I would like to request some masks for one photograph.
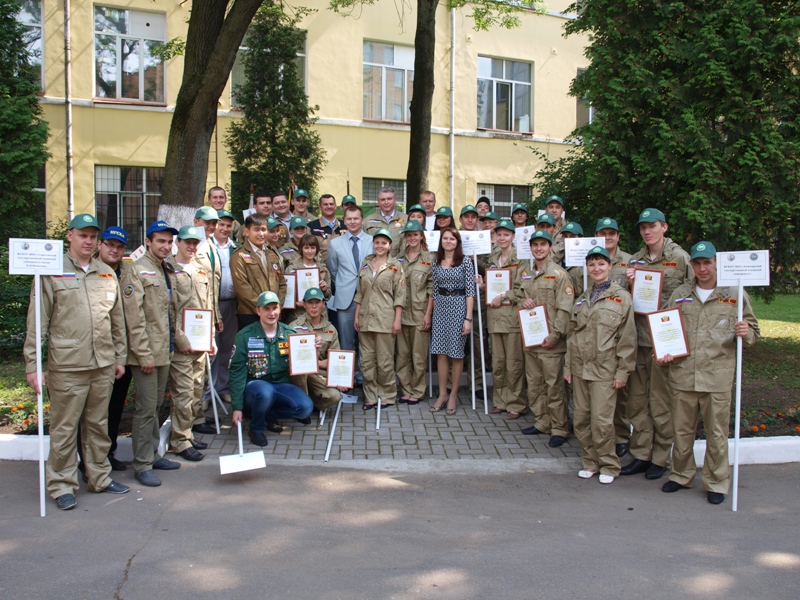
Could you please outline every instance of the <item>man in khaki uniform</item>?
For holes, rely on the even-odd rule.
[[[212,286],[212,293],[213,305],[209,307],[214,311],[215,326],[217,330],[222,331],[224,326],[219,307],[219,293],[221,282],[221,262],[216,248],[210,241],[214,234],[219,220],[219,215],[217,211],[209,207],[202,207],[195,213],[194,227],[203,229],[206,238],[198,246],[194,260],[198,261],[204,268],[209,277],[209,282]]]
[[[576,298],[580,296],[584,290],[584,266],[573,266],[571,267],[565,267],[573,283],[574,293]],[[561,231],[561,236],[563,244],[567,244],[566,240],[583,237],[584,233],[581,225],[576,222],[570,222],[565,224]]]
[[[525,349],[525,364],[530,406],[533,410],[535,421],[534,426],[524,429],[523,433],[527,435],[550,433],[549,447],[561,446],[568,436],[568,401],[563,378],[564,358],[567,332],[574,298],[574,290],[568,274],[550,259],[552,240],[548,232],[540,229],[531,236],[530,243],[533,258],[520,264],[514,284],[514,292],[518,309],[530,309],[537,305],[546,306],[549,335],[541,346]]]
[[[128,335],[128,363],[132,368],[136,391],[136,401],[132,427],[133,465],[137,480],[144,485],[152,487],[161,485],[161,480],[152,469],[173,470],[180,468],[180,463],[156,456],[160,439],[158,409],[164,398],[174,344],[175,313],[170,299],[176,284],[174,270],[165,259],[171,255],[173,238],[178,232],[163,221],[157,221],[148,226],[146,240],[147,252],[123,272],[120,283]]]
[[[298,189],[293,196],[290,209],[294,217],[303,217],[308,222],[317,219],[316,215],[309,211],[309,203],[310,203],[307,190],[302,189]]]
[[[91,257],[96,249],[100,227],[95,217],[81,213],[72,219],[67,236],[70,246],[63,258],[63,275],[41,276],[41,298],[37,299],[32,287],[27,318],[27,332],[24,350],[28,383],[37,393],[41,393],[36,368],[36,351],[35,302],[39,301],[41,309],[41,331],[43,339],[49,333],[47,385],[50,395],[50,448],[47,463],[46,479],[48,492],[61,510],[68,510],[76,506],[75,494],[79,488],[77,460],[77,430],[80,423],[83,437],[83,452],[89,491],[120,494],[129,491],[128,487],[112,480],[110,476],[111,466],[108,457],[111,444],[107,431],[108,400],[115,379],[119,379],[125,373],[125,324],[116,276],[111,268]]]
[[[379,189],[377,201],[378,209],[367,220],[363,228],[367,234],[373,236],[380,229],[385,229],[389,231],[392,236],[392,247],[390,253],[391,256],[396,256],[399,252],[403,229],[408,218],[404,212],[396,208],[396,193],[394,189],[389,187]]]
[[[743,338],[743,345],[752,346],[761,335],[747,292],[739,299],[737,287],[717,287],[716,249],[711,242],[701,241],[691,248],[691,264],[694,274],[693,282],[682,285],[671,294],[668,304],[669,308],[679,307],[683,317],[690,355],[678,358],[668,355],[659,363],[669,365],[669,379],[672,396],[672,420],[674,435],[671,472],[668,481],[662,487],[662,491],[672,493],[692,486],[696,473],[694,446],[698,417],[701,413],[706,434],[706,448],[702,477],[703,486],[710,504],[721,504],[728,492],[731,478],[728,456],[728,441],[731,406],[731,394],[735,373],[736,351],[736,336]],[[737,322],[739,301],[743,302],[743,320]]]
[[[563,200],[560,196],[552,195],[545,200],[545,213],[553,217],[554,231],[548,231],[553,239],[553,244],[551,252],[551,258],[559,266],[563,265],[564,257],[564,245],[562,237],[562,231],[567,222],[564,216],[565,205]]]
[[[658,365],[653,356],[652,347],[646,315],[636,314],[638,342],[637,365],[629,384],[628,413],[633,429],[630,445],[630,453],[634,460],[621,470],[621,475],[630,475],[644,472],[646,477],[652,480],[659,479],[667,471],[673,439],[667,367]],[[669,297],[680,285],[691,280],[692,274],[689,255],[675,242],[665,237],[668,227],[664,213],[657,209],[647,208],[640,214],[639,228],[646,245],[630,258],[630,266],[626,272],[629,282],[633,282],[636,268],[659,270],[663,272],[663,282],[659,309],[666,309]]]

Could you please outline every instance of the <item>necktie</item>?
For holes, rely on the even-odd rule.
[[[357,272],[360,266],[359,253],[359,249],[358,245],[359,239],[355,236],[351,236],[352,248],[352,252]]]

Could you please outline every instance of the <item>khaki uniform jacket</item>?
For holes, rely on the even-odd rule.
[[[583,280],[584,276],[583,272],[585,267],[574,266],[566,269],[569,275],[572,282],[575,298],[579,297],[584,291]]]
[[[292,239],[290,239],[279,248],[278,253],[280,257],[280,263],[284,271],[286,271],[286,267],[301,254],[299,250]]]
[[[401,264],[406,282],[406,300],[402,314],[402,325],[421,328],[428,305],[433,292],[431,268],[436,255],[427,251],[421,250],[419,254],[414,260],[410,261],[404,253],[397,257],[397,261]]]
[[[671,294],[681,285],[693,280],[693,271],[690,264],[690,256],[677,244],[669,238],[665,238],[661,254],[654,259],[651,259],[646,246],[630,257],[630,267],[664,271],[661,298],[659,308],[666,309]],[[638,346],[643,347],[652,347],[646,315],[636,315],[636,322],[638,338]]]
[[[256,314],[256,302],[259,295],[265,291],[271,291],[277,294],[282,305],[286,294],[286,283],[280,264],[280,260],[266,244],[265,251],[267,255],[267,268],[249,241],[245,240],[241,247],[237,248],[232,255],[230,261],[231,274],[238,302],[237,309],[237,314]]]
[[[526,261],[521,261],[514,284],[514,291],[517,310],[521,309],[525,300],[530,298],[538,305],[546,306],[548,325],[550,333],[547,339],[555,347],[548,349],[536,346],[535,351],[545,353],[566,353],[566,340],[574,297],[574,291],[571,280],[566,271],[549,259],[541,272],[536,273],[533,259]]]
[[[122,273],[120,284],[128,336],[128,357],[127,364],[139,366],[149,365],[164,366],[169,365],[171,359],[170,346],[170,337],[177,319],[170,299],[171,293],[164,278],[168,276],[173,292],[176,286],[175,274],[171,265],[167,262],[161,263],[149,250]]]
[[[589,381],[611,381],[616,379],[625,383],[630,373],[634,371],[637,353],[636,332],[632,302],[630,294],[613,281],[609,288],[590,306],[589,301],[591,288],[581,295],[573,307],[567,343],[564,372],[565,377],[571,375]]]
[[[736,341],[734,329],[737,318],[738,291],[736,287],[717,287],[703,304],[695,291],[696,280],[674,290],[669,300],[668,308],[680,307],[683,318],[690,356],[675,359],[669,366],[669,379],[672,390],[718,393],[730,392],[734,381],[736,357]],[[749,295],[744,292],[743,320],[751,326],[748,336],[743,339],[743,345],[752,346],[760,336],[759,326],[752,309]]]
[[[169,263],[174,269],[176,282],[172,296],[173,311],[176,315],[174,340],[176,353],[172,360],[185,356],[187,360],[195,360],[199,354],[185,355],[176,352],[188,347],[189,342],[183,329],[183,309],[211,309],[214,304],[212,280],[203,263],[195,257],[187,270],[180,266],[173,256],[167,259]]]
[[[563,228],[569,222],[562,217],[557,223],[557,229],[555,233],[552,237],[551,258],[558,266],[563,266],[565,255],[564,240],[562,234]]]
[[[402,233],[408,218],[406,213],[396,209],[393,218],[388,221],[383,218],[378,207],[375,212],[368,218],[364,224],[364,231],[368,234],[374,236],[375,232],[382,228],[386,228],[392,236],[392,247],[390,252],[391,256],[397,256],[400,251],[400,247],[403,236]]]
[[[109,266],[96,259],[90,259],[88,272],[84,271],[68,251],[63,258],[63,276],[41,276],[41,326],[42,340],[49,333],[47,369],[78,371],[126,364],[126,327],[116,274]],[[36,361],[35,294],[32,286],[27,317],[27,330],[24,352],[27,373],[36,372]]]
[[[359,319],[359,327],[361,331],[376,333],[392,333],[392,327],[395,316],[395,307],[404,307],[406,302],[406,283],[403,268],[396,258],[388,257],[385,263],[376,272],[372,271],[371,262],[376,254],[370,254],[363,260],[359,275],[358,288],[354,298],[355,303],[360,304]]]
[[[316,266],[319,270],[320,280],[325,281],[327,288],[323,293],[326,300],[330,298],[332,293],[331,288],[331,278],[330,273],[325,263],[320,261],[319,254],[316,259]],[[284,271],[286,273],[293,273],[304,268],[305,268],[301,254],[298,253],[294,255]]]
[[[311,320],[307,313],[304,313],[288,325],[299,333],[314,333],[322,338],[322,344],[318,351],[318,360],[326,360],[330,350],[336,350],[340,349],[338,333],[331,323],[323,316],[316,327],[312,325]]]
[[[489,333],[514,333],[519,334],[520,330],[518,311],[514,304],[516,296],[514,286],[520,264],[516,254],[516,250],[512,247],[507,263],[501,266],[499,261],[500,251],[493,252],[489,257],[487,263],[487,271],[495,269],[507,269],[511,271],[510,276],[511,288],[505,295],[505,299],[502,305],[497,309],[487,305],[487,324]],[[485,304],[486,300],[484,296],[482,300]]]
[[[630,283],[626,276],[626,272],[630,265],[631,255],[618,249],[612,259],[612,267],[609,274],[609,279],[614,282],[628,292],[630,291]]]
[[[213,310],[215,323],[222,321],[221,314],[219,310],[219,302],[221,279],[221,263],[218,249],[208,240],[200,246],[195,258],[204,268],[205,272],[209,278],[209,282],[212,286],[211,290],[213,305],[206,307]]]

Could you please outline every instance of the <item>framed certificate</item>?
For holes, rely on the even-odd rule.
[[[521,309],[518,313],[523,342],[525,348],[540,346],[549,335],[546,306],[542,305],[537,305],[530,309]]]
[[[296,291],[295,293],[297,279],[296,274],[293,273],[289,274],[283,274],[287,284],[287,291],[283,306],[284,309],[294,309],[296,306]]]
[[[485,271],[486,289],[486,304],[489,305],[497,297],[511,290],[511,269],[488,269]],[[510,301],[504,301],[504,304],[510,304]]]
[[[650,313],[647,316],[654,353],[657,359],[662,359],[665,355],[669,354],[676,358],[689,355],[689,349],[680,307]]]
[[[214,333],[214,319],[212,310],[183,308],[183,331],[187,338],[193,351],[198,352],[211,352]]]
[[[354,383],[355,363],[355,351],[341,350],[329,350],[328,355],[328,364],[326,385],[330,388],[342,386],[348,388],[353,388]]]
[[[294,274],[296,277],[296,301],[302,301],[306,291],[312,288],[319,288],[320,274],[319,269],[315,267],[311,268],[307,268],[303,267],[302,269],[297,269]]]
[[[663,284],[663,271],[637,268],[635,272],[634,280],[631,291],[633,303],[634,312],[638,314],[648,314],[659,310],[660,306],[661,293]]]
[[[317,357],[316,338],[316,334],[292,334],[288,335],[289,347],[290,376],[319,373]]]

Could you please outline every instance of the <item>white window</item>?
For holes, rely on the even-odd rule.
[[[128,252],[133,251],[144,242],[147,225],[157,219],[163,188],[164,168],[150,167],[95,166],[95,187],[96,215],[102,229],[111,226],[123,227],[128,235]]]
[[[155,53],[156,48],[164,44],[166,37],[166,19],[164,14],[129,10],[111,7],[95,6],[94,28],[95,32],[95,97],[157,103],[165,103],[165,64]]]
[[[410,106],[413,94],[414,64],[414,49],[409,47],[367,41],[363,42],[363,119],[402,122],[410,122]]]
[[[366,210],[366,207],[373,207],[377,206],[377,199],[380,188],[392,188],[395,190],[396,202],[398,208],[405,211],[406,203],[406,184],[405,180],[395,180],[375,178],[362,178],[362,204],[365,209],[365,214],[371,214],[371,211]]]
[[[249,50],[247,43],[247,33],[239,49],[231,73],[231,106],[235,108],[239,106],[236,98],[237,88],[246,82],[246,78],[244,62],[244,56]],[[306,69],[306,31],[300,32],[303,38],[301,48],[297,53],[296,64],[298,77],[303,84],[303,88],[307,91]]]
[[[40,89],[44,89],[43,72],[43,47],[42,4],[41,0],[23,0],[16,18],[21,23],[25,26],[25,32],[23,37],[28,53],[28,59],[30,64],[38,69],[40,74]]]
[[[498,185],[478,183],[476,200],[482,196],[488,197],[491,202],[492,210],[501,218],[510,218],[513,205],[520,202],[527,203],[532,197],[532,188],[528,186]]]
[[[593,122],[594,118],[594,109],[591,103],[583,97],[579,97],[576,101],[576,127],[578,128]],[[578,69],[577,75],[579,78],[584,71],[585,73],[585,69]]]
[[[482,129],[492,129],[528,133],[532,131],[532,67],[529,63],[479,56],[478,62],[477,109],[477,128]]]

